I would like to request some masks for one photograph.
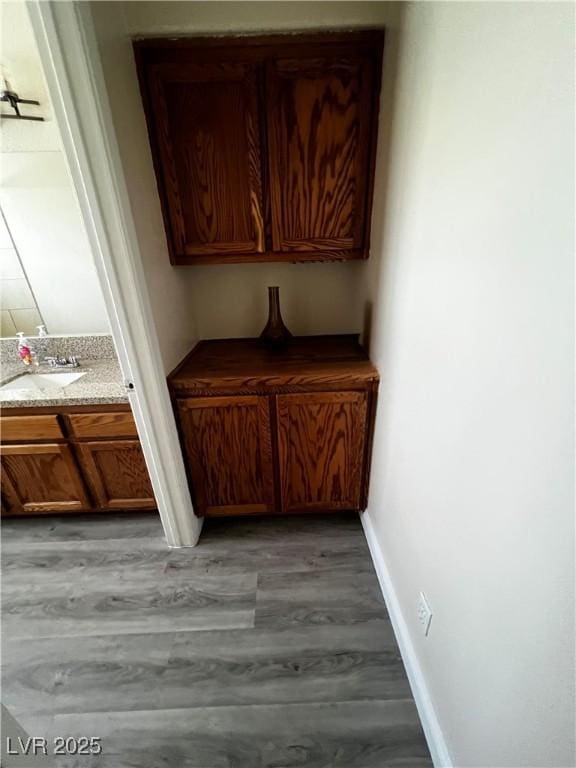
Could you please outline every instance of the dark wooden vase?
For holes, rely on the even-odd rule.
[[[283,322],[280,309],[279,296],[279,288],[276,286],[268,287],[269,307],[269,314],[268,321],[260,336],[263,341],[272,345],[280,345],[286,342],[292,335]]]

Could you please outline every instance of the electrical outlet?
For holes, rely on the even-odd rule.
[[[423,630],[425,636],[428,636],[432,618],[432,611],[423,592],[421,592],[419,596],[418,609],[418,618]]]

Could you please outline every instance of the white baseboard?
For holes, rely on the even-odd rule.
[[[365,534],[380,585],[399,647],[410,685],[435,768],[454,768],[436,712],[432,703],[400,606],[383,554],[377,539],[373,525],[368,513],[364,512],[360,515]]]

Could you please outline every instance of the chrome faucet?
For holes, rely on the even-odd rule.
[[[54,368],[74,368],[79,367],[80,363],[76,356],[71,356],[67,357],[45,357],[43,362]]]

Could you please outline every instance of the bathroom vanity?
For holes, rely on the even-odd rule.
[[[78,350],[83,363],[71,373],[65,370],[22,374],[23,365],[9,362],[14,356],[15,340],[4,340],[5,352],[0,390],[0,460],[2,472],[2,514],[6,516],[20,515],[156,509],[156,504],[135,424],[110,336],[51,338],[49,343],[62,350]]]
[[[148,509],[156,507],[153,493],[133,418],[128,405],[105,405],[14,409],[0,418],[1,438],[0,453],[2,469],[2,514],[7,515]]]
[[[379,375],[355,335],[295,337],[276,348],[257,339],[206,340],[199,343],[168,378],[184,450],[196,513],[201,516],[258,515],[361,510],[367,505],[370,458]]]

